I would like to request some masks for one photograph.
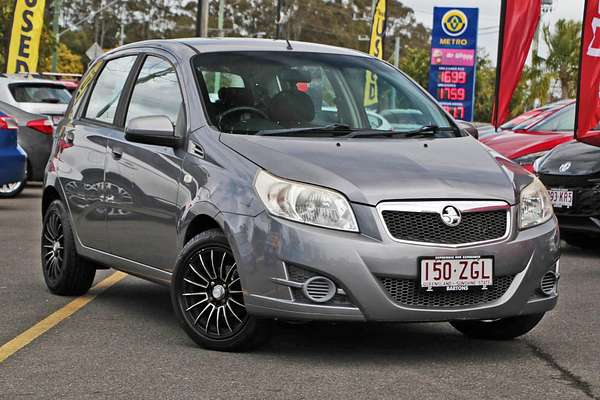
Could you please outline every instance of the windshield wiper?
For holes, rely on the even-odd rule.
[[[419,136],[433,136],[441,132],[453,132],[455,133],[459,131],[457,128],[451,127],[440,127],[436,125],[425,125],[415,130],[407,131],[383,130],[370,130],[366,129],[362,130],[357,130],[354,132],[344,136],[348,138],[357,138],[380,137],[385,137],[390,138],[398,136],[398,137],[409,138]]]
[[[312,133],[331,133],[335,136],[342,136],[347,134],[353,131],[353,130],[349,125],[336,123],[330,125],[315,127],[293,128],[292,129],[264,130],[256,132],[255,135],[260,136],[295,136],[299,134]]]
[[[425,125],[415,130],[402,133],[407,137],[424,136],[432,136],[437,134],[441,132],[456,132],[459,130],[454,127],[440,127],[437,125]]]
[[[328,133],[335,137],[354,138],[381,137],[385,137],[390,138],[396,136],[406,137],[425,136],[432,136],[441,132],[458,132],[458,129],[454,127],[440,127],[436,125],[425,125],[415,130],[409,131],[381,130],[365,128],[351,128],[349,125],[336,123],[327,126],[273,130],[265,130],[256,132],[255,135],[260,136],[299,136],[304,134],[317,133]]]

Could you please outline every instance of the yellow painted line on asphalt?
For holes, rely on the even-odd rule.
[[[0,347],[0,364],[8,358],[55,326],[75,313],[84,307],[104,291],[125,278],[127,274],[120,272],[115,272],[97,284],[86,294],[75,299],[60,309],[48,316]]]

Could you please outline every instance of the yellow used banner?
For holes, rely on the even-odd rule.
[[[39,49],[41,33],[43,26],[44,16],[45,0],[17,0],[16,4],[10,44],[7,65],[7,73],[13,73],[36,72],[39,58]]]
[[[369,54],[383,60],[383,42],[385,33],[386,17],[386,10],[387,0],[378,0],[373,17],[372,28],[370,42]],[[364,105],[366,107],[371,106],[378,103],[378,95],[377,76],[368,70],[365,78]]]

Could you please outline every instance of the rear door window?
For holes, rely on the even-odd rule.
[[[117,107],[129,74],[133,66],[137,56],[127,56],[108,61],[99,76],[91,94],[89,100],[85,114],[86,118],[112,124],[117,110]]]
[[[71,93],[64,87],[65,86],[41,83],[17,83],[9,85],[9,89],[15,101],[21,103],[39,103],[62,104],[68,104],[71,98]]]

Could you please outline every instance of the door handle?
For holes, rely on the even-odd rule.
[[[112,148],[111,151],[113,159],[118,160],[122,159],[123,151],[122,149]]]

